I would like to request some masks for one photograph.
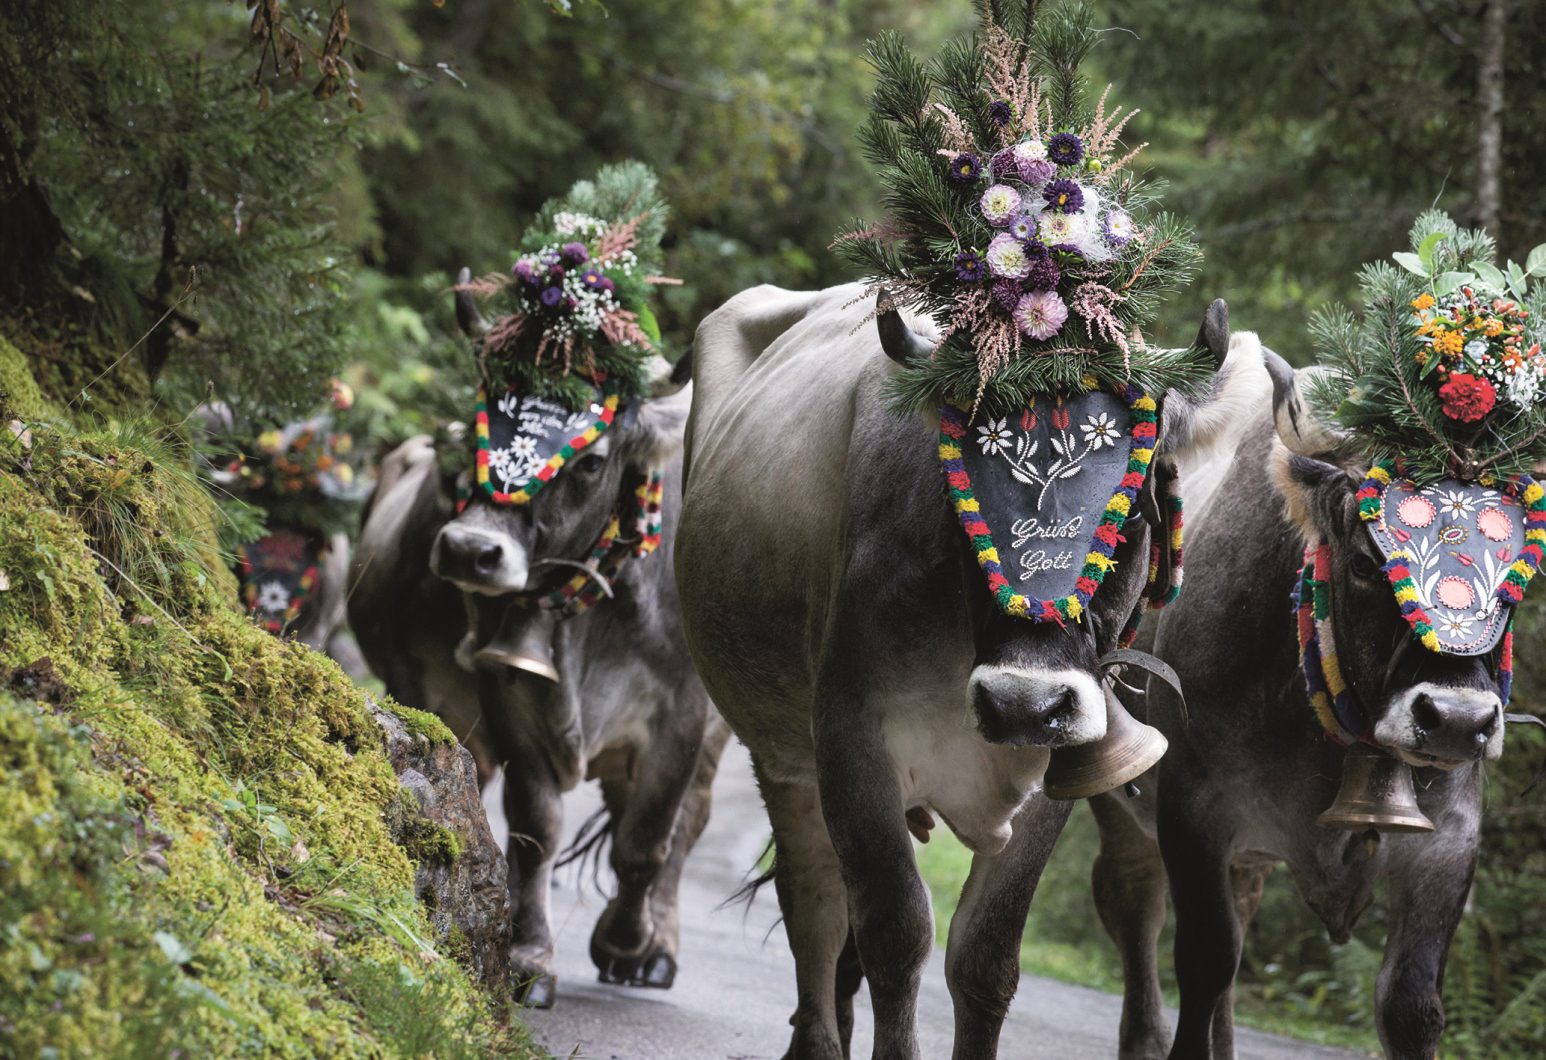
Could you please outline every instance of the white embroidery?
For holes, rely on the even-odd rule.
[[[290,604],[290,598],[288,590],[282,582],[274,581],[270,581],[260,584],[257,602],[257,608],[263,611],[281,613],[286,611]]]

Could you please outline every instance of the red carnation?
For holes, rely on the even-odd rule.
[[[1452,373],[1447,381],[1439,390],[1439,395],[1443,403],[1442,412],[1451,419],[1464,422],[1475,422],[1484,418],[1495,407],[1497,395],[1494,385],[1488,379],[1468,373]]]

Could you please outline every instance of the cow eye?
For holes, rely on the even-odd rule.
[[[574,466],[576,470],[584,474],[594,474],[600,471],[605,463],[605,457],[594,453],[580,455]]]
[[[1370,557],[1360,552],[1354,554],[1350,562],[1351,569],[1355,576],[1367,580],[1377,579],[1381,573],[1379,565]]]

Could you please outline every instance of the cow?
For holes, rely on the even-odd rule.
[[[682,481],[680,452],[692,385],[679,377],[641,404],[636,418],[619,421],[566,467],[527,506],[495,506],[476,493],[459,515],[433,445],[426,436],[408,440],[384,461],[351,568],[350,620],[367,660],[395,699],[442,716],[472,749],[483,781],[502,766],[508,823],[513,969],[524,1004],[547,1008],[556,996],[548,896],[561,839],[561,796],[587,778],[601,781],[617,889],[595,926],[589,949],[603,982],[668,989],[676,978],[678,937],[677,885],[684,860],[708,819],[711,782],[728,734],[693,669],[683,636],[671,565]],[[615,512],[633,495],[633,482],[650,471],[663,471],[662,525],[657,553],[628,560],[604,584],[608,598],[564,620],[524,606],[584,565]],[[487,329],[469,295],[456,294],[458,318],[475,341]],[[530,656],[512,649],[507,621],[523,629]]]
[[[1220,484],[1205,508],[1190,508],[1187,589],[1140,637],[1178,673],[1186,701],[1155,681],[1144,697],[1148,721],[1168,736],[1169,750],[1134,801],[1103,794],[1091,801],[1102,835],[1092,883],[1101,918],[1122,954],[1126,974],[1120,1057],[1233,1058],[1233,991],[1244,933],[1272,867],[1286,862],[1298,892],[1338,943],[1346,941],[1380,881],[1388,886],[1389,928],[1374,997],[1378,1034],[1388,1057],[1433,1058],[1445,1021],[1441,994],[1447,951],[1465,904],[1477,858],[1483,762],[1499,757],[1504,737],[1496,651],[1468,658],[1416,648],[1354,498],[1372,459],[1356,443],[1317,420],[1300,393],[1309,377],[1266,350],[1275,393],[1252,418],[1232,459],[1217,460],[1211,474]],[[1368,712],[1373,741],[1415,770],[1417,804],[1434,826],[1426,835],[1339,830],[1316,823],[1338,792],[1345,752],[1328,738],[1306,692],[1292,594],[1310,541],[1331,543],[1330,611],[1341,671]],[[1161,1006],[1156,964],[1167,878],[1176,914],[1175,962],[1181,1005],[1173,1042]]]
[[[696,392],[687,437],[688,482],[675,563],[689,643],[713,700],[750,751],[775,838],[773,878],[795,962],[798,997],[788,1057],[839,1058],[849,1053],[853,994],[868,977],[875,1016],[875,1057],[917,1058],[915,1007],[919,978],[934,937],[929,902],[915,864],[909,830],[925,834],[937,814],[973,853],[973,863],[950,934],[945,968],[956,1012],[955,1056],[991,1057],[1018,980],[1020,940],[1034,887],[1071,806],[1037,793],[1052,747],[1088,744],[1104,736],[1107,705],[1097,661],[1115,642],[1145,588],[1149,534],[1143,519],[1130,519],[1112,571],[1084,620],[1058,624],[1009,619],[995,608],[944,493],[935,422],[893,413],[883,389],[896,364],[928,354],[933,324],[886,309],[866,328],[862,284],[811,293],[760,286],[737,295],[701,323],[694,343]],[[1168,459],[1227,434],[1236,409],[1268,385],[1261,364],[1239,359],[1211,336],[1206,344],[1222,369],[1203,400],[1167,399],[1160,453]]]

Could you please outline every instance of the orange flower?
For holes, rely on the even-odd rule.
[[[1463,342],[1461,334],[1457,331],[1452,330],[1443,332],[1435,336],[1433,344],[1434,348],[1439,354],[1447,356],[1457,356],[1461,353]]]
[[[1502,321],[1496,318],[1491,318],[1486,321],[1484,329],[1485,334],[1489,337],[1496,337],[1503,331],[1504,325]]]
[[[1426,310],[1432,307],[1436,303],[1433,297],[1429,292],[1424,292],[1411,302],[1412,307],[1419,310]]]

